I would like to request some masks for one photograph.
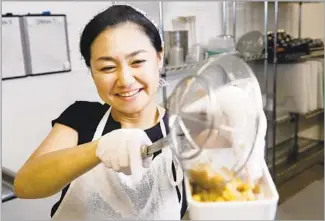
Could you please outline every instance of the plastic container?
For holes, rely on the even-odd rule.
[[[267,167],[266,162],[264,165],[264,175],[262,178],[261,188],[264,194],[264,199],[253,201],[238,202],[234,201],[224,202],[207,202],[209,203],[202,202],[198,202],[193,199],[191,194],[187,194],[187,199],[189,207],[189,216],[191,220],[274,220],[276,215],[277,207],[279,196],[274,183]],[[185,178],[186,192],[190,193],[189,179]]]
[[[184,64],[184,52],[183,48],[176,46],[175,46],[171,48],[168,55],[168,62],[169,66],[180,66]]]
[[[235,52],[236,50],[235,43],[233,37],[229,35],[222,35],[210,39],[207,47],[209,56],[211,56],[227,52]]]

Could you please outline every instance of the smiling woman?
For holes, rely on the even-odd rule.
[[[107,29],[97,36],[91,47],[91,57],[90,61],[92,74],[100,96],[106,103],[110,104],[113,108],[112,115],[116,111],[130,114],[137,113],[149,106],[156,109],[155,94],[158,88],[159,76],[159,67],[161,66],[163,55],[160,47],[160,51],[156,50],[151,42],[149,37],[145,34],[139,25],[128,22],[119,25],[112,29]],[[115,46],[120,44],[120,48]]]
[[[159,85],[159,70],[162,65],[163,55],[162,40],[156,27],[148,18],[130,6],[122,5],[115,5],[96,15],[84,28],[80,42],[80,50],[87,66],[90,70],[99,95],[104,103],[78,101],[71,105],[56,119],[52,121],[53,129],[18,172],[15,181],[15,193],[20,198],[34,199],[48,197],[62,190],[61,198],[53,207],[51,215],[53,219],[76,220],[109,219],[155,219],[178,220],[184,215],[187,208],[182,170],[173,163],[171,151],[168,147],[151,157],[145,159],[141,158],[140,148],[166,136],[168,132],[168,117],[165,110],[156,104],[156,95]]]

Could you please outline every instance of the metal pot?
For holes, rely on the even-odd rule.
[[[165,55],[168,55],[169,53],[170,48],[175,47],[181,47],[183,50],[183,56],[184,62],[188,53],[188,31],[165,31],[164,34],[165,51]]]

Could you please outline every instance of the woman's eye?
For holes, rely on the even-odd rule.
[[[140,64],[145,62],[145,60],[136,60],[131,63],[133,64]]]
[[[108,67],[104,67],[100,70],[103,71],[113,71],[115,68],[115,66],[106,66]]]

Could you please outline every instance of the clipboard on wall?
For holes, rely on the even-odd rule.
[[[2,16],[2,35],[1,39],[2,43],[2,80],[26,77],[27,73],[25,61],[25,53],[23,43],[24,38],[23,35],[23,29],[22,16],[18,15],[12,15],[7,14]]]
[[[25,42],[27,66],[27,71],[30,76],[50,74],[67,72],[71,71],[71,62],[70,58],[67,25],[66,15],[52,14],[29,14],[23,16],[23,22]]]

